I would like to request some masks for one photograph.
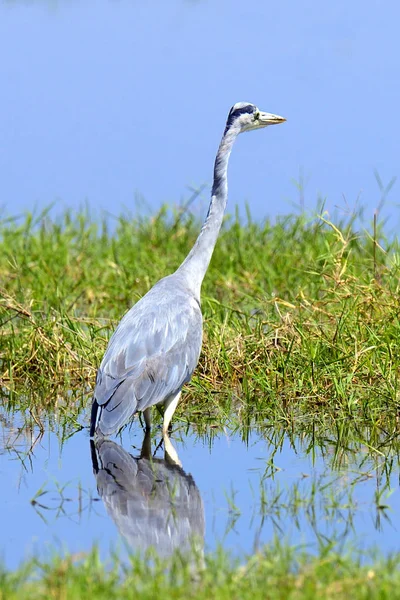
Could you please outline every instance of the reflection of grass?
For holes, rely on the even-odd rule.
[[[152,600],[162,597],[181,599],[191,598],[201,600],[219,599],[264,600],[308,599],[312,600],[386,598],[397,598],[400,584],[400,555],[387,559],[371,558],[365,560],[365,566],[360,566],[358,558],[351,557],[350,552],[338,551],[328,543],[322,546],[317,556],[311,556],[301,549],[287,546],[274,541],[269,547],[247,559],[240,565],[232,560],[222,551],[206,557],[205,564],[199,557],[199,568],[195,569],[192,561],[189,565],[179,554],[166,563],[153,556],[152,561],[143,561],[133,556],[128,567],[122,567],[123,575],[121,579],[121,563],[116,555],[106,563],[101,562],[97,549],[86,555],[58,557],[46,562],[35,560],[24,563],[14,574],[0,569],[0,598],[11,600],[18,598],[46,599],[51,598],[64,598],[70,600],[86,598],[105,599],[131,599]]]
[[[399,250],[397,241],[386,241],[378,224],[371,234],[355,232],[353,219],[335,225],[325,216],[311,220],[303,215],[282,218],[277,224],[228,221],[218,243],[203,289],[205,336],[200,364],[191,384],[187,386],[176,420],[189,418],[201,432],[227,423],[242,430],[257,425],[308,437],[308,445],[336,446],[336,462],[344,461],[347,445],[356,444],[365,452],[383,457],[397,451],[400,356],[397,343],[400,338]],[[172,271],[183,259],[198,232],[198,223],[191,218],[171,218],[164,207],[155,217],[117,220],[115,233],[111,236],[105,223],[95,224],[87,215],[66,213],[57,223],[43,215],[2,223],[0,232],[1,314],[1,378],[9,406],[29,407],[38,423],[49,410],[73,424],[87,402],[95,371],[117,319],[160,277]]]
[[[60,485],[55,481],[53,487],[49,487],[48,483],[42,485],[31,500],[31,504],[38,515],[46,523],[48,523],[50,514],[53,521],[62,517],[74,520],[80,520],[85,512],[90,512],[93,508],[93,503],[99,500],[97,496],[93,497],[91,490],[87,490],[83,489],[80,483],[73,485],[69,482]]]
[[[358,540],[365,533],[357,529],[356,518],[362,515],[371,517],[377,530],[382,530],[382,520],[388,528],[393,529],[389,499],[393,492],[397,490],[397,481],[385,480],[381,473],[377,474],[372,466],[370,472],[361,472],[350,468],[338,473],[331,473],[329,466],[322,466],[322,473],[308,475],[299,473],[292,482],[286,475],[276,476],[276,472],[259,475],[258,485],[254,485],[254,480],[249,480],[253,500],[252,504],[247,503],[243,512],[237,499],[238,491],[232,488],[229,493],[225,493],[227,505],[225,512],[220,507],[220,519],[226,519],[224,538],[230,531],[235,530],[238,519],[245,519],[249,524],[249,529],[254,532],[254,544],[259,547],[258,538],[268,539],[274,534],[290,541],[298,538],[307,540],[310,548],[314,548],[322,540],[328,540],[333,543],[345,542],[349,539]],[[376,479],[376,489],[372,486],[362,487],[363,482],[370,478]]]

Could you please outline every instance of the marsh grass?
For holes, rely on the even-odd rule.
[[[246,430],[256,424],[322,438],[332,431],[336,439],[359,441],[384,454],[397,448],[400,358],[397,345],[400,338],[399,249],[397,239],[387,240],[376,220],[369,231],[355,229],[355,217],[333,223],[326,214],[308,218],[304,213],[262,223],[253,222],[249,212],[245,223],[237,217],[227,217],[203,286],[204,340],[200,363],[177,411],[177,422],[190,421],[200,431],[228,423]],[[28,410],[39,425],[43,414],[56,413],[76,422],[88,403],[96,372],[108,339],[123,313],[161,277],[173,271],[183,261],[201,226],[194,217],[171,212],[164,206],[154,217],[119,218],[112,233],[105,222],[94,222],[87,213],[66,212],[57,220],[51,219],[46,212],[0,223],[0,371],[4,402],[8,409]]]
[[[197,568],[178,555],[166,563],[153,554],[146,562],[132,555],[129,565],[122,567],[117,555],[113,556],[107,563],[103,563],[96,548],[89,554],[60,556],[44,561],[33,560],[22,564],[18,570],[12,573],[0,569],[0,598],[10,600],[29,597],[33,600],[56,598],[71,600],[87,597],[106,600],[138,598],[152,600],[162,595],[177,599],[232,600],[346,599],[396,598],[400,583],[399,556],[395,555],[385,560],[371,556],[364,566],[350,552],[338,551],[329,544],[322,545],[317,557],[310,555],[303,549],[283,545],[275,540],[270,546],[248,558],[241,564],[233,560],[222,550],[198,559]]]

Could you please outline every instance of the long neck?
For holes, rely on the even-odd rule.
[[[195,294],[199,299],[201,286],[212,256],[222,223],[227,201],[228,194],[227,175],[228,164],[233,144],[239,132],[239,128],[231,127],[226,129],[218,150],[215,162],[214,171],[214,179],[211,198],[208,213],[199,235],[192,249],[177,271],[186,278],[188,286]]]

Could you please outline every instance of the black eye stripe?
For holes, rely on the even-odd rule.
[[[243,114],[254,114],[257,110],[255,106],[251,104],[249,104],[239,108],[232,107],[228,116],[227,123],[226,122],[225,134],[229,128],[232,124],[234,120]]]
[[[228,119],[229,118],[235,118],[240,115],[243,114],[247,113],[251,114],[255,112],[256,108],[254,105],[249,104],[240,108],[235,109],[235,107],[232,107],[230,111]]]

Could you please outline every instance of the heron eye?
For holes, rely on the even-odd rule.
[[[256,111],[254,114],[254,120],[258,120],[260,115],[259,111]]]

